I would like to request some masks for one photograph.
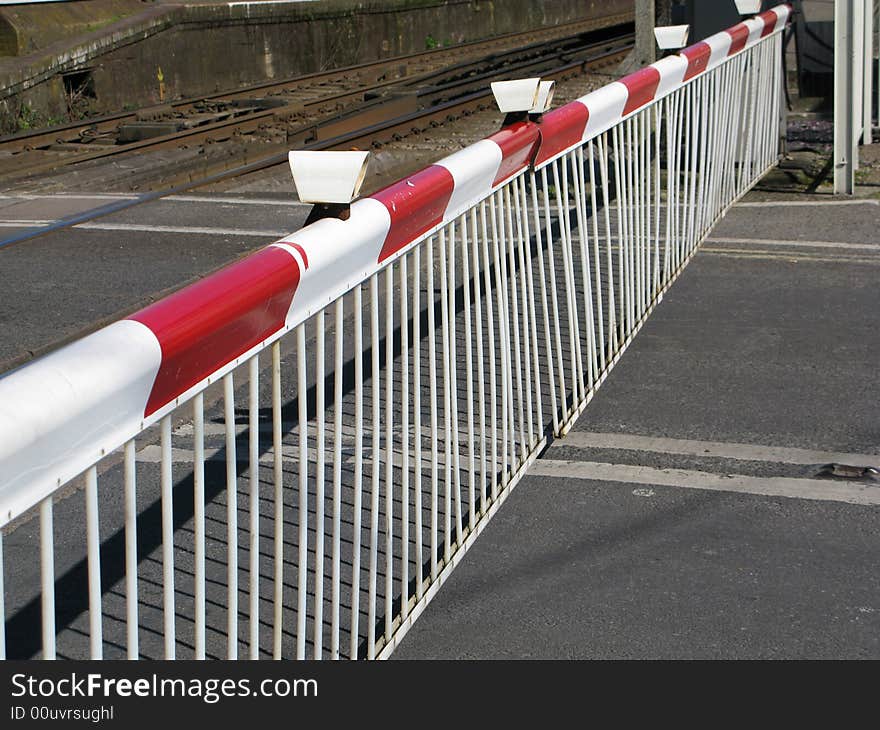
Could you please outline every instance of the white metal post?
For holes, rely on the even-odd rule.
[[[852,194],[854,190],[854,181],[855,159],[857,152],[854,131],[854,77],[853,70],[854,0],[835,0],[834,92],[834,194]]]

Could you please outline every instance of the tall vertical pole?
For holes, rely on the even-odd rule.
[[[635,0],[635,18],[636,34],[635,43],[636,67],[640,68],[653,63],[656,59],[654,29],[656,24],[655,5],[655,0]]]
[[[834,194],[852,194],[854,190],[855,159],[857,152],[854,131],[854,75],[853,71],[854,51],[854,0],[835,0],[834,92]]]

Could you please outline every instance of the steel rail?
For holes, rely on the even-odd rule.
[[[374,147],[394,140],[395,136],[402,137],[436,123],[442,123],[456,118],[460,115],[488,108],[491,91],[484,89],[422,111],[396,117],[328,139],[304,145],[300,149],[309,150],[330,150],[357,146]],[[26,230],[0,241],[0,249],[34,239],[140,205],[205,186],[258,172],[287,162],[287,145],[284,152],[273,153],[253,162],[209,174],[199,180],[182,182],[160,190],[144,193],[134,198],[115,201],[90,210],[60,219],[47,226]],[[602,52],[592,59],[570,62],[544,74],[544,78],[558,80],[579,70],[585,73],[594,69],[596,65],[607,66],[619,61],[630,46],[624,45],[618,49]]]
[[[300,86],[307,90],[316,86],[338,82],[358,88],[349,93],[361,93],[374,87],[361,85],[366,74],[375,75],[378,79],[388,71],[427,62],[443,67],[443,59],[477,58],[488,55],[494,48],[515,49],[521,47],[524,40],[531,39],[560,40],[573,37],[580,33],[608,28],[632,22],[633,13],[625,13],[562,24],[551,28],[506,34],[488,39],[468,42],[451,47],[438,48],[335,69],[294,76],[268,82],[263,82],[234,89],[172,101],[167,104],[172,110],[183,111],[205,101],[218,101],[244,98],[257,94],[266,95],[298,90]],[[30,130],[0,137],[0,149],[7,152],[28,151],[57,143],[65,136],[64,142],[80,138],[82,133],[92,130],[101,133],[115,130],[122,123],[136,121],[139,113],[155,107],[151,106],[109,114],[38,130]],[[376,88],[381,88],[382,84],[375,84]],[[396,81],[406,79],[405,75]]]
[[[297,102],[270,109],[259,110],[159,136],[119,145],[103,146],[96,150],[39,162],[30,161],[26,166],[8,171],[4,177],[9,181],[23,180],[44,173],[82,163],[149,149],[161,149],[178,146],[182,143],[190,145],[208,144],[227,140],[237,135],[249,134],[274,121],[285,124],[285,118],[297,113],[307,113],[312,106],[332,107],[340,103],[364,99],[369,94],[381,91],[389,92],[396,86],[410,87],[421,84],[440,75],[445,77],[458,73],[462,77],[424,91],[418,95],[420,103],[431,105],[450,93],[463,93],[470,88],[479,88],[489,75],[498,76],[495,66],[503,66],[505,74],[528,73],[533,69],[552,62],[554,56],[588,53],[591,48],[609,41],[600,41],[558,50],[555,45],[561,41],[572,41],[580,36],[567,37],[508,51],[500,57],[483,58],[454,65],[443,70],[377,83],[373,85],[317,98],[303,104]],[[322,110],[318,109],[316,118],[300,124],[287,134],[288,143],[303,144],[319,138],[322,127],[337,124],[339,112],[321,118]],[[389,99],[379,97],[356,105],[342,112],[343,115],[361,115],[389,103]],[[507,59],[535,53],[537,57],[513,64]],[[483,70],[488,64],[490,71]]]

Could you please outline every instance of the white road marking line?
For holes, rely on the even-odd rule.
[[[880,488],[851,481],[844,482],[784,477],[758,477],[732,474],[726,475],[697,471],[602,463],[538,459],[529,471],[527,475],[571,479],[604,481],[748,494],[762,496],[841,502],[860,505],[880,505]]]
[[[704,248],[698,254],[702,256],[713,256],[742,259],[779,261],[796,263],[800,262],[844,264],[860,264],[876,266],[880,266],[880,256],[870,257],[840,254],[834,257],[817,255],[812,252],[763,252],[759,250],[749,252],[745,249],[740,250]]]
[[[284,199],[245,198],[237,197],[202,196],[195,195],[174,195],[161,199],[165,201],[180,202],[191,202],[213,204],[251,205],[289,207],[312,208],[311,204],[307,204],[296,200]]]
[[[152,463],[157,464],[161,462],[162,454],[161,445],[147,445],[137,453],[137,461],[143,463]],[[171,463],[185,463],[192,464],[194,460],[193,450],[177,448],[171,448]],[[282,444],[282,460],[288,462],[299,462],[299,445],[287,444]],[[225,461],[225,452],[223,448],[205,448],[205,462],[216,461]],[[271,449],[260,456],[260,463],[264,465],[270,465],[274,463],[274,455]],[[247,463],[250,455],[236,451],[236,459],[238,463]],[[310,459],[314,460],[317,455],[316,449],[310,449]]]
[[[739,208],[787,207],[802,207],[864,205],[880,205],[880,201],[876,200],[862,199],[858,200],[809,200],[787,201],[762,201],[742,202],[736,203],[734,207]]]
[[[5,227],[26,227],[47,226],[55,222],[54,220],[36,220],[12,219],[10,220],[0,221],[0,226]]]
[[[880,463],[880,455],[813,450],[797,448],[653,437],[629,434],[573,431],[555,443],[560,447],[593,448],[642,451],[689,456],[735,459],[745,461],[755,461],[802,465],[823,464],[835,462],[858,466],[872,466]],[[548,454],[554,453],[552,446]]]
[[[853,243],[822,241],[787,240],[710,237],[704,243],[711,244],[717,243],[726,244],[761,245],[773,247],[791,247],[824,248],[867,250],[880,252],[880,244]]]
[[[286,236],[288,232],[273,230],[257,230],[179,226],[164,226],[141,224],[115,223],[81,223],[72,227],[84,230],[127,231],[186,234],[246,236],[269,238],[280,238]]]

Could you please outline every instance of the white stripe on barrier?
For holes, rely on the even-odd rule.
[[[280,240],[277,244],[300,245],[308,258],[307,267],[300,270],[300,283],[287,315],[286,326],[292,328],[360,282],[376,269],[379,253],[390,229],[391,221],[388,211],[381,202],[368,198],[354,202],[347,221],[331,218],[321,220]]]
[[[680,55],[673,55],[660,60],[652,64],[653,68],[657,69],[660,74],[660,82],[654,95],[654,99],[662,98],[672,91],[681,86],[688,66],[687,59]]]
[[[445,222],[453,219],[478,201],[487,197],[491,191],[502,162],[502,151],[496,143],[489,140],[482,140],[441,160],[436,164],[447,169],[454,179],[454,191],[447,205],[443,220]]]
[[[732,42],[731,36],[726,32],[722,31],[707,38],[702,41],[710,47],[711,53],[706,68],[707,72],[716,67],[728,57]]]
[[[589,118],[586,125],[582,141],[593,138],[606,131],[620,121],[629,95],[627,87],[618,81],[612,83],[578,99],[589,111]]]
[[[28,365],[0,379],[0,502],[3,506],[0,527],[14,519],[141,430],[144,410],[161,362],[161,349],[153,333],[139,322],[126,320],[115,323]]]

